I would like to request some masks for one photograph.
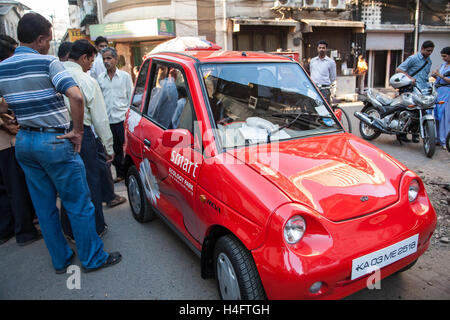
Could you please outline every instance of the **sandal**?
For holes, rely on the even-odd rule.
[[[117,183],[122,181],[125,179],[122,177],[116,177],[118,178],[114,179],[114,183]]]
[[[118,263],[122,260],[122,255],[118,252],[111,252],[113,253],[109,253],[109,255],[105,262],[101,265],[99,267],[93,268],[84,268],[86,267],[82,266],[82,271],[85,273],[87,273],[98,270],[100,269],[109,267]]]
[[[110,208],[111,208],[118,205],[123,203],[127,201],[127,199],[126,198],[119,195],[115,195],[115,198],[107,203],[107,207]]]

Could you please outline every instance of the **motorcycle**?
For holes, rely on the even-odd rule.
[[[420,135],[423,141],[423,147],[425,155],[430,158],[434,155],[435,149],[435,139],[436,135],[435,122],[432,112],[427,113],[427,110],[432,110],[435,105],[437,94],[433,84],[429,89],[424,89],[423,92],[404,74],[399,73],[393,75],[390,80],[390,85],[399,90],[399,96],[393,99],[371,89],[367,90],[366,99],[363,109],[359,112],[353,113],[360,121],[359,129],[362,137],[367,140],[374,140],[382,133],[388,134],[403,135],[410,133],[414,136]]]

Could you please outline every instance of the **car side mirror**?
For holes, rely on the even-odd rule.
[[[170,130],[165,130],[162,137],[162,142],[163,146],[170,148],[175,148],[179,149],[184,148],[191,147],[193,143],[193,136],[190,131],[189,131],[185,129],[168,129]]]

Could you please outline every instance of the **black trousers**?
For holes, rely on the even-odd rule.
[[[97,149],[98,159],[98,163],[100,174],[100,178],[102,197],[102,202],[108,202],[112,201],[115,197],[114,188],[114,183],[111,171],[111,164],[106,162],[107,161],[105,148],[99,138],[96,138]]]
[[[17,243],[23,243],[35,238],[37,234],[37,230],[33,224],[33,220],[35,216],[35,212],[28,190],[24,174],[15,157],[15,148],[11,147],[0,151],[0,238],[8,238],[15,234]]]
[[[87,183],[91,193],[91,200],[95,208],[95,213],[96,230],[99,235],[103,231],[106,225],[104,218],[102,204],[102,190],[100,176],[100,170],[98,164],[97,146],[94,135],[90,126],[84,126],[84,131],[80,155],[84,163],[86,172]],[[72,229],[68,217],[64,208],[61,208],[61,221],[63,233],[73,238]]]
[[[320,89],[320,91],[328,103],[329,104],[331,105],[331,93],[330,89]]]
[[[117,177],[125,178],[126,174],[124,166],[124,162],[123,145],[125,141],[124,134],[124,121],[114,124],[110,124],[111,131],[113,136],[113,147],[115,155],[113,162],[112,162],[116,170]]]

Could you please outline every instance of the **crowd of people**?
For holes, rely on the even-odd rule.
[[[123,203],[127,200],[114,192],[114,183],[125,179],[124,156],[124,121],[133,90],[133,83],[129,73],[117,69],[118,57],[116,50],[109,46],[106,38],[98,37],[93,45],[87,40],[62,43],[58,51],[58,58],[48,55],[52,33],[52,24],[38,13],[26,13],[19,22],[17,32],[20,44],[8,36],[0,35],[0,245],[15,236],[17,244],[23,246],[43,238],[48,249],[56,273],[64,273],[76,254],[67,242],[75,243],[84,273],[111,266],[121,261],[121,253],[105,251],[102,237],[108,229],[103,212],[103,202],[110,208]],[[446,47],[440,52],[444,61],[439,70],[433,71],[439,96],[446,103],[436,105],[435,112],[438,131],[437,143],[444,145],[444,140],[450,129],[449,85],[450,81],[450,48]],[[310,60],[308,71],[325,98],[330,101],[330,87],[336,79],[336,63],[327,55],[328,43],[322,40],[317,43],[318,56]],[[398,67],[397,72],[403,72],[421,87],[428,81],[434,44],[427,40],[419,53],[408,58]],[[359,90],[363,89],[367,63],[360,55],[356,74],[363,75]],[[167,89],[176,78],[176,74],[171,70],[161,68],[157,74],[167,76]],[[170,96],[170,89],[151,92],[161,101]],[[175,103],[172,112],[161,116],[169,123],[178,109]],[[115,167],[116,179],[112,177],[111,164]],[[57,196],[61,201],[61,208],[57,207]],[[152,112],[159,110],[150,105]]]
[[[110,207],[126,202],[126,198],[120,196],[114,192],[114,183],[124,179],[123,158],[124,131],[123,124],[133,88],[130,74],[117,69],[117,51],[109,46],[106,38],[100,36],[93,46],[88,40],[62,43],[58,51],[58,58],[48,55],[52,33],[52,24],[38,13],[28,13],[19,20],[17,32],[20,45],[13,39],[3,35],[0,41],[0,97],[0,144],[1,148],[0,193],[0,245],[15,236],[18,245],[26,245],[44,237],[56,274],[64,273],[73,260],[75,253],[68,244],[67,240],[75,244],[84,273],[114,265],[122,260],[120,252],[106,252],[101,238],[108,231],[103,212],[103,203]],[[116,168],[117,178],[113,180],[110,163]],[[61,201],[61,208],[57,207],[57,196]],[[35,226],[39,223],[40,230]]]

